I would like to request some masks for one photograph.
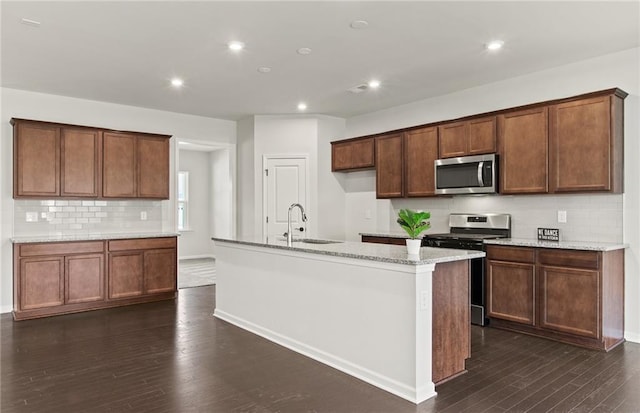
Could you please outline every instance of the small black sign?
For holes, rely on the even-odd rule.
[[[559,229],[551,228],[538,228],[537,231],[538,231],[538,235],[537,236],[538,240],[551,241],[559,241]]]

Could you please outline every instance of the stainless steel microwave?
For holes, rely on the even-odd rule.
[[[498,187],[497,183],[498,177],[497,171],[498,166],[496,154],[470,156],[435,160],[435,172],[436,194],[478,194],[497,193]]]

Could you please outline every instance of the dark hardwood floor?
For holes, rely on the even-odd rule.
[[[341,413],[378,412],[382,413],[429,412],[640,412],[640,344],[626,343],[607,354],[490,328],[472,327],[472,359],[468,361],[468,373],[437,387],[438,396],[417,406],[365,383],[212,317],[215,286],[180,290],[177,300],[13,323],[9,314],[1,315],[1,413],[26,412],[217,412],[332,412]]]

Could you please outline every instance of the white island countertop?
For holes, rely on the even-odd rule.
[[[285,240],[281,237],[264,241],[259,238],[241,238],[233,239],[212,237],[213,241],[227,242],[262,247],[334,256],[392,263],[413,265],[432,264],[472,259],[484,257],[485,253],[481,251],[462,250],[454,249],[422,247],[419,256],[408,256],[406,246],[343,241],[325,244],[318,244],[294,241],[292,247],[288,247]]]

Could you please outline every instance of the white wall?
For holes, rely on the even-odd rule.
[[[233,182],[233,176],[235,169],[235,164],[236,152],[232,149],[223,149],[213,151],[209,153],[210,172],[211,179],[210,204],[213,218],[210,222],[210,230],[211,236],[222,237],[234,237],[236,228],[236,210],[234,201],[235,197],[235,192]]]
[[[12,247],[9,239],[14,235],[13,220],[12,179],[12,129],[8,121],[13,117],[109,128],[113,129],[145,132],[172,135],[171,170],[175,170],[175,163],[177,140],[181,138],[198,140],[204,142],[214,142],[232,145],[236,140],[236,122],[114,104],[4,88],[0,88],[1,109],[0,118],[0,144],[1,170],[0,199],[2,203],[2,223],[0,235],[0,311],[5,312],[11,311],[13,306],[12,291]],[[171,200],[160,202],[163,220],[163,230],[175,232],[175,176],[171,174]]]
[[[558,209],[568,209],[568,222],[563,227],[565,236],[595,240],[622,240],[630,245],[625,254],[625,334],[627,339],[640,342],[640,208],[640,163],[639,125],[640,101],[640,49],[637,48],[510,79],[450,94],[348,119],[346,125],[345,137],[361,136],[411,126],[585,93],[617,86],[630,94],[625,101],[625,192],[623,196],[607,195],[532,196],[494,197],[463,197],[450,200],[400,200],[390,202],[389,206],[396,209],[408,205],[445,212],[505,211],[514,213],[514,234],[533,238],[531,228],[552,223]],[[391,226],[393,214],[383,202],[375,201],[375,179],[372,172],[349,175],[346,179],[347,238],[356,238],[355,231],[371,232],[397,230]],[[446,230],[446,213],[436,213],[433,230]],[[363,211],[372,211],[372,219],[362,219]]]
[[[255,169],[254,160],[255,156],[254,141],[254,119],[253,116],[239,121],[237,131],[237,207],[238,216],[237,221],[237,232],[240,237],[247,238],[256,235],[255,230],[256,226],[254,209],[256,204],[254,182],[255,176]]]
[[[208,256],[213,255],[213,244],[210,238],[211,204],[210,206],[211,183],[209,153],[202,151],[180,150],[178,159],[179,163],[178,171],[189,171],[188,229],[180,232],[178,255],[180,259]]]
[[[318,179],[317,220],[319,224],[317,235],[320,238],[343,240],[345,236],[345,192],[343,188],[345,178],[345,174],[331,173],[331,141],[337,140],[344,135],[345,119],[325,116],[318,116],[318,123],[317,139]]]

